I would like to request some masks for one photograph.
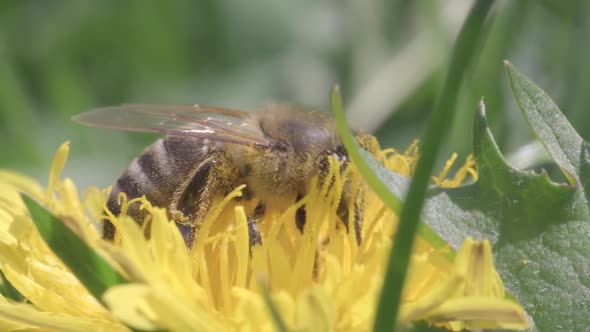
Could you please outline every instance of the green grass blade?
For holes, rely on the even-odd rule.
[[[93,296],[98,300],[102,302],[102,295],[108,288],[124,282],[124,277],[82,240],[59,219],[48,211],[35,200],[25,195],[21,196],[26,205],[37,228],[45,241],[51,249],[64,263]]]
[[[485,20],[494,0],[481,0],[476,2],[469,14],[461,30],[451,59],[451,63],[442,92],[435,109],[428,123],[423,141],[421,157],[417,165],[416,172],[409,189],[405,204],[400,216],[400,223],[389,259],[383,288],[380,297],[373,329],[377,331],[391,331],[394,327],[400,304],[402,292],[415,235],[419,225],[419,219],[423,204],[425,193],[434,164],[443,139],[448,132],[453,116],[457,97],[466,69],[472,61],[476,48],[480,41]]]
[[[339,134],[348,153],[350,158],[357,167],[365,180],[374,192],[380,197],[381,201],[393,211],[399,213],[403,207],[400,198],[405,193],[395,190],[406,186],[396,182],[393,186],[388,186],[388,181],[394,181],[390,185],[395,181],[388,174],[390,171],[383,168],[382,164],[373,157],[367,152],[360,149],[351,131],[346,122],[345,114],[342,108],[342,100],[339,89],[340,88],[336,87],[331,91],[331,102],[332,112],[334,116]],[[425,224],[420,224],[418,233],[432,245],[437,248],[442,248],[449,245],[436,233]]]
[[[331,106],[339,133],[345,147],[350,157],[363,176],[365,180],[372,189],[390,209],[397,212],[401,210],[401,202],[388,188],[379,178],[375,171],[365,160],[361,154],[359,147],[354,137],[352,132],[347,125],[343,110],[341,94],[338,85],[331,91]]]

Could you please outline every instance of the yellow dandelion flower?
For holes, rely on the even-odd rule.
[[[117,240],[115,245],[100,238],[98,221],[102,216],[108,192],[91,188],[81,200],[72,180],[59,178],[68,153],[68,144],[59,148],[51,168],[48,186],[45,190],[31,179],[13,172],[0,171],[0,268],[6,279],[25,299],[22,303],[0,296],[0,326],[2,330],[37,329],[56,331],[129,331],[128,327],[144,330],[197,331],[273,331],[275,327],[262,292],[266,289],[288,329],[314,331],[370,331],[397,218],[377,199],[369,194],[363,228],[363,242],[358,246],[355,236],[337,223],[336,208],[345,180],[336,163],[332,164],[333,184],[331,188],[315,184],[308,195],[284,211],[268,211],[260,225],[262,244],[250,247],[244,207],[235,198],[241,195],[242,185],[224,198],[214,202],[198,233],[198,241],[189,249],[175,224],[169,221],[165,210],[153,206],[144,198],[129,200],[121,194],[122,211],[136,203],[151,216],[151,237],[147,239],[141,226],[125,215],[108,217],[117,227]],[[521,307],[504,297],[504,287],[494,268],[489,243],[467,239],[453,263],[444,249],[437,249],[418,237],[403,298],[399,320],[403,323],[424,320],[452,330],[490,328],[525,328],[528,323]],[[55,215],[70,217],[79,236],[114,265],[129,281],[110,288],[99,301],[93,297],[43,241],[17,192],[24,192],[40,201]],[[412,174],[418,149],[413,145],[405,154],[385,150],[379,155],[386,165],[405,174]],[[308,223],[301,234],[293,221],[296,209],[306,204]],[[472,164],[467,163],[449,183],[439,177],[437,181],[455,186],[469,174],[475,177]],[[352,181],[360,181],[360,175],[349,171]]]

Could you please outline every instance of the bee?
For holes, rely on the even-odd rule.
[[[195,240],[200,222],[204,220],[215,197],[224,197],[239,185],[245,184],[240,200],[255,201],[247,214],[250,246],[262,243],[258,224],[269,204],[280,200],[294,203],[304,197],[309,189],[310,178],[317,176],[323,180],[329,172],[329,158],[335,158],[345,166],[349,164],[349,158],[336,129],[335,122],[329,114],[311,109],[305,109],[288,104],[270,104],[255,113],[225,108],[196,105],[164,105],[130,104],[96,109],[75,116],[73,120],[85,125],[129,131],[158,133],[166,135],[148,147],[133,161],[116,182],[107,201],[107,208],[116,215],[121,213],[117,198],[122,191],[130,198],[145,196],[153,205],[165,208],[170,218],[175,221],[189,248]],[[349,215],[349,203],[354,204],[352,220],[356,240],[360,245],[364,208],[363,193],[359,191],[353,193],[345,187],[336,212],[348,231]],[[362,147],[374,154],[380,147],[372,135],[356,133],[356,139]],[[304,204],[295,212],[295,224],[303,232],[307,213]],[[106,219],[103,225],[103,238],[113,240],[116,232],[114,225]],[[127,213],[140,223],[144,221],[145,211],[130,208]]]

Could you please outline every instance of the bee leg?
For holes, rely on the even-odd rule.
[[[203,220],[210,204],[212,193],[216,188],[215,177],[213,170],[215,163],[214,158],[208,158],[195,168],[191,175],[174,193],[168,210],[171,218],[175,221],[185,241],[187,247],[191,247],[195,239],[198,225],[197,222]]]
[[[359,194],[354,197],[354,205],[353,224],[356,241],[359,246],[362,242],[362,225],[364,213],[364,195]],[[345,226],[347,231],[349,231],[350,216],[349,213],[349,201],[344,198],[340,200],[337,210],[337,214]]]
[[[300,232],[303,233],[304,228],[306,221],[306,210],[305,205],[303,205],[297,209],[295,215],[295,219],[296,225]],[[305,196],[303,194],[299,193],[296,198],[296,202],[297,202],[303,198]]]
[[[266,206],[260,201],[255,208],[251,216],[247,219],[248,224],[249,242],[250,247],[262,244],[261,235],[258,226],[258,222],[264,215]]]
[[[226,154],[221,151],[213,153],[196,167],[180,188],[175,191],[168,211],[177,223],[187,226],[179,228],[181,232],[185,229],[183,236],[188,247],[190,248],[196,239],[200,224],[205,218],[210,209],[213,198],[217,195],[225,196],[234,188],[233,181],[235,178],[237,171],[236,167]]]

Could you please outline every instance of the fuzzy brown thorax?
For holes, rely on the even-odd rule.
[[[271,114],[266,111],[252,114],[253,120],[258,122],[262,131],[271,143],[268,148],[257,149],[247,152],[249,156],[248,160],[250,172],[249,181],[254,191],[261,190],[265,192],[280,194],[288,192],[304,192],[311,177],[319,174],[318,161],[331,152],[337,150],[341,143],[331,118],[327,114],[314,110],[303,112],[294,110],[291,105],[273,105]]]

